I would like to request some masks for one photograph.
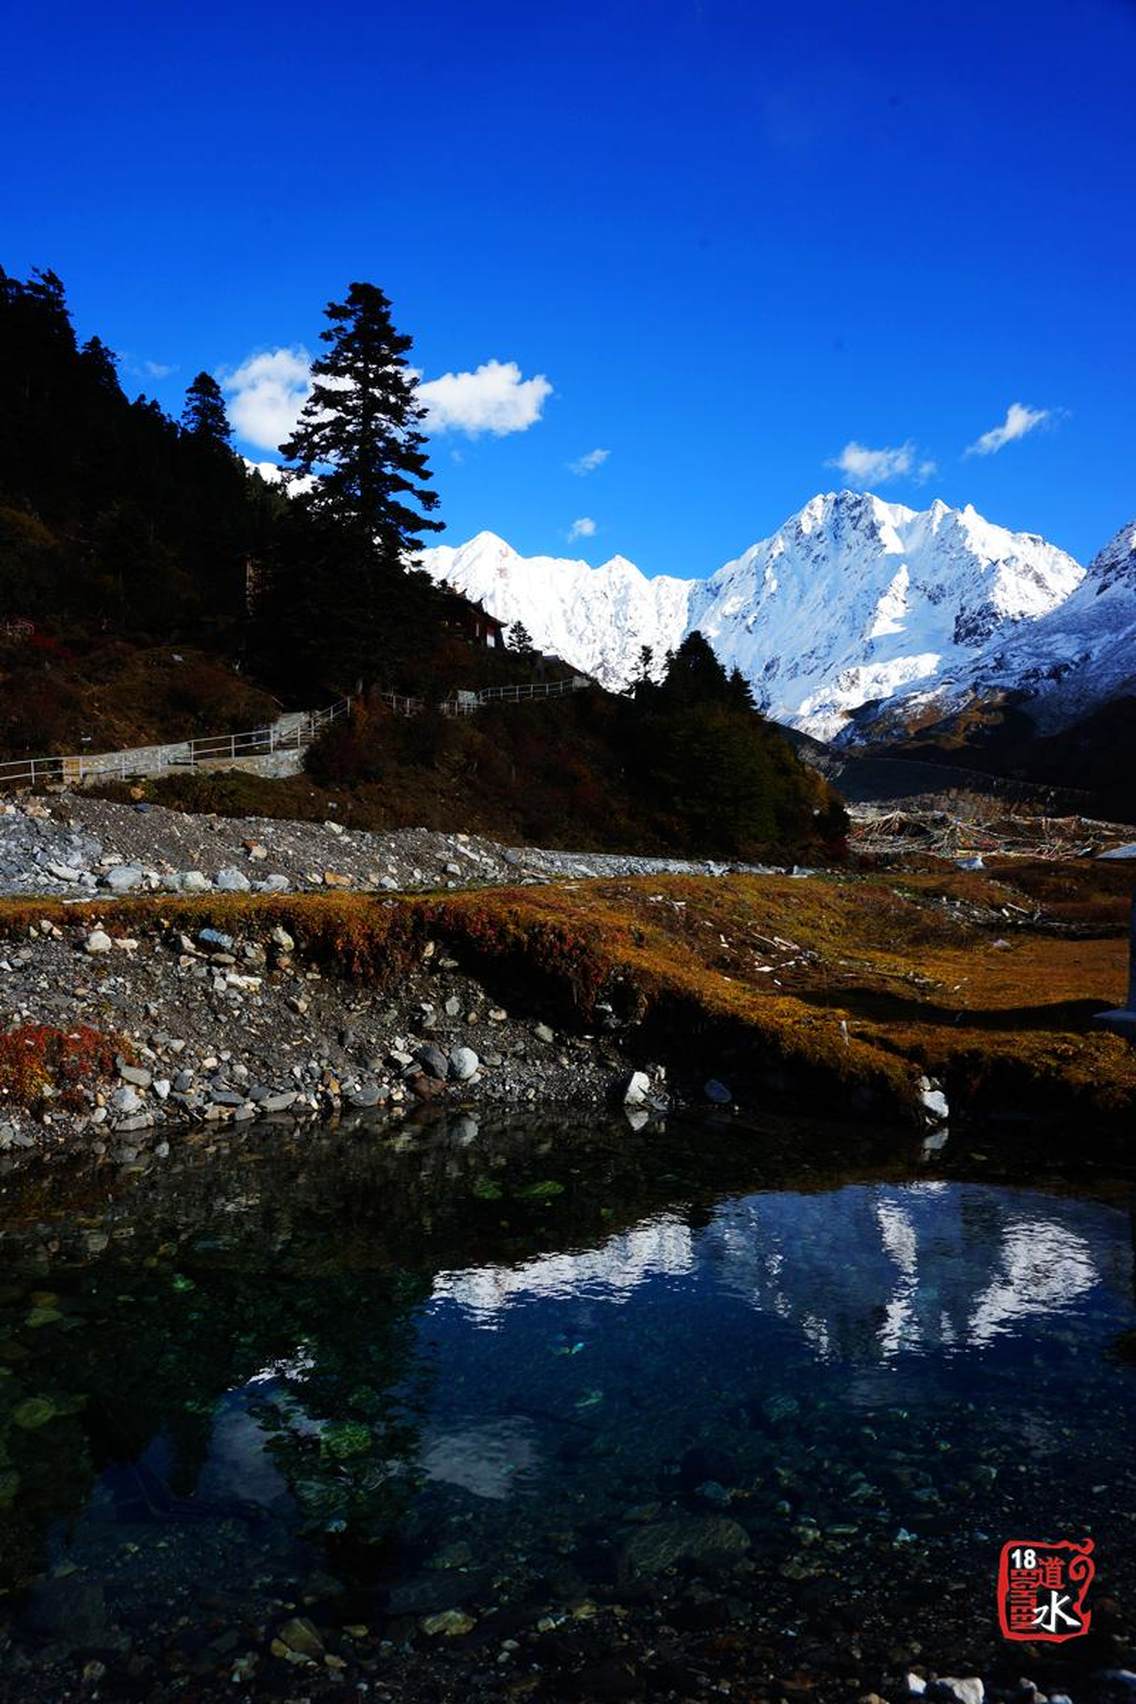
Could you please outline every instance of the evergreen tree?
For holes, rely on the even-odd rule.
[[[426,413],[416,400],[416,379],[405,361],[413,340],[393,327],[388,297],[374,284],[351,283],[345,303],[330,303],[325,312],[330,325],[319,335],[329,349],[313,366],[313,389],[292,435],[280,448],[293,474],[313,480],[304,502],[313,510],[353,529],[378,568],[401,571],[420,547],[422,532],[441,530],[441,523],[430,517],[439,499],[426,483],[431,477],[420,423]]]
[[[413,340],[395,330],[387,297],[374,284],[352,283],[345,301],[327,306],[328,327],[320,334],[328,352],[313,366],[314,387],[293,434],[281,448],[292,474],[311,482],[291,506],[297,513],[281,554],[269,617],[310,670],[332,685],[413,680],[423,655],[435,644],[440,622],[440,593],[427,575],[410,570],[425,531],[440,530],[442,524],[430,517],[438,498],[426,483],[430,478],[414,375],[405,361]],[[299,613],[314,606],[320,613],[315,625]],[[295,552],[301,540],[308,556]]]
[[[232,434],[220,386],[210,373],[202,371],[197,374],[188,388],[181,421],[183,431],[199,441],[208,442],[226,448],[230,447]]]
[[[727,702],[730,695],[729,680],[725,670],[701,632],[696,630],[688,634],[674,653],[668,653],[666,672],[660,691],[668,707]]]
[[[509,647],[520,656],[526,658],[532,657],[535,653],[536,648],[533,639],[522,622],[518,621],[511,626],[509,634]]]
[[[757,714],[757,707],[751,686],[736,665],[731,671],[728,678],[726,702],[733,708]]]
[[[121,393],[117,372],[118,358],[98,336],[93,336],[84,343],[80,352],[80,363],[93,386],[109,395],[120,397]]]
[[[630,684],[629,694],[639,703],[645,702],[656,688],[651,676],[654,658],[654,648],[648,644],[643,644],[640,648],[637,664],[637,670]]]

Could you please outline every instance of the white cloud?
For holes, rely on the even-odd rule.
[[[588,452],[576,460],[568,464],[569,470],[577,476],[584,477],[599,468],[609,457],[611,451],[601,448],[597,448]]]
[[[461,431],[472,438],[486,432],[499,436],[526,430],[541,418],[543,406],[553,387],[543,374],[524,379],[516,362],[487,361],[471,372],[448,373],[418,385],[418,398],[427,411],[425,425],[428,432]]]
[[[229,397],[229,415],[237,434],[246,441],[262,449],[276,450],[290,435],[311,390],[310,355],[301,345],[266,351],[251,356],[232,372],[222,376],[223,387]]]
[[[593,536],[597,530],[597,523],[590,517],[584,516],[574,520],[567,535],[570,542],[578,538]]]
[[[146,359],[143,363],[144,372],[149,377],[156,379],[162,379],[171,375],[176,371],[176,364],[168,364]]]
[[[879,484],[902,477],[910,477],[915,483],[921,483],[933,476],[937,470],[935,462],[926,458],[916,462],[916,445],[910,440],[899,446],[873,449],[852,440],[845,445],[840,455],[827,461],[825,465],[839,469],[854,485]]]
[[[965,450],[966,455],[988,455],[996,453],[1010,443],[1023,437],[1052,418],[1052,410],[1034,409],[1015,401],[1009,406],[1003,423],[985,432]]]
[[[471,372],[449,373],[428,382],[418,378],[417,397],[426,410],[425,429],[431,433],[460,432],[472,438],[484,433],[500,436],[525,430],[541,418],[543,404],[554,388],[542,374],[524,380],[516,363],[490,360]],[[258,448],[275,450],[289,437],[312,390],[309,352],[300,345],[258,352],[221,378],[229,400],[229,415],[239,437]]]

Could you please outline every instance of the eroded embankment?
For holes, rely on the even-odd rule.
[[[1046,1121],[1083,1113],[1122,1132],[1136,1109],[1136,1050],[1094,1026],[1095,1013],[1118,1003],[1125,989],[1129,874],[1094,864],[1035,865],[1006,861],[979,875],[949,870],[921,875],[616,882],[454,897],[438,907],[448,931],[485,965],[520,977],[535,963],[557,998],[588,1014],[605,995],[645,1049],[698,1077],[710,1067],[726,1072],[737,1097],[759,1105],[769,1094],[826,1105],[842,1094],[851,1110],[891,1113],[909,1105],[914,1075],[923,1072],[944,1082],[953,1115],[1011,1115]]]
[[[1136,1108],[1136,1051],[1092,1026],[1095,1012],[1115,1003],[1124,986],[1126,877],[1112,868],[1011,864],[985,872],[876,877],[651,878],[394,898],[330,895],[160,897],[98,904],[11,901],[0,906],[6,1035],[0,1042],[0,1121],[9,1147],[50,1149],[81,1135],[138,1142],[177,1122],[242,1120],[268,1111],[307,1117],[442,1097],[510,1104],[597,1103],[617,1092],[629,1069],[652,1065],[649,1103],[703,1098],[708,1077],[724,1083],[741,1108],[850,1113],[885,1120],[918,1120],[921,1075],[943,1081],[953,1116],[1086,1117],[1085,1134],[1124,1133]]]

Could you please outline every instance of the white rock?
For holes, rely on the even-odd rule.
[[[144,872],[140,867],[128,864],[120,864],[108,870],[104,878],[104,885],[113,893],[124,893],[141,886],[144,880]]]
[[[941,1677],[939,1684],[951,1691],[960,1704],[983,1704],[985,1693],[984,1684],[981,1678],[975,1676],[966,1678]]]
[[[220,870],[216,878],[215,885],[218,890],[224,892],[249,892],[252,885],[248,877],[239,869],[233,866],[229,866]]]
[[[104,931],[96,929],[89,934],[85,943],[85,950],[90,954],[99,954],[113,951],[113,941]]]
[[[54,863],[50,863],[45,866],[47,873],[60,881],[68,883],[77,883],[80,879],[83,872],[72,867]]]
[[[175,878],[178,887],[184,892],[195,893],[206,892],[210,890],[211,884],[206,876],[200,871],[192,870],[190,871],[182,872]]]
[[[947,1122],[949,1115],[949,1104],[941,1086],[927,1077],[921,1077],[919,1086],[921,1102],[932,1124],[941,1124]]]
[[[477,1054],[473,1049],[466,1046],[457,1046],[450,1052],[450,1066],[453,1076],[459,1081],[468,1081],[478,1070],[480,1062]]]
[[[650,1080],[644,1071],[636,1071],[631,1074],[624,1091],[623,1100],[624,1106],[629,1108],[640,1107],[647,1098],[650,1091]]]

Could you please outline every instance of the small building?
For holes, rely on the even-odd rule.
[[[445,599],[442,621],[444,626],[453,631],[459,632],[466,638],[490,648],[504,648],[504,624],[484,610],[481,604],[451,591]]]

